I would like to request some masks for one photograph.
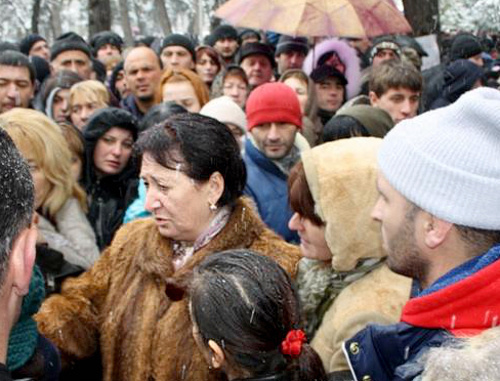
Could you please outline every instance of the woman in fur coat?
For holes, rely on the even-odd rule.
[[[147,192],[145,207],[153,217],[128,223],[118,231],[113,241],[92,268],[77,279],[68,280],[63,286],[62,294],[51,297],[43,305],[37,317],[39,329],[58,346],[65,361],[73,361],[91,356],[100,349],[104,381],[185,380],[217,380],[221,376],[217,371],[209,369],[193,338],[187,299],[181,295],[166,297],[167,279],[183,278],[206,257],[216,252],[233,248],[249,248],[278,262],[293,277],[299,256],[298,249],[286,243],[264,225],[251,203],[241,196],[246,180],[246,172],[237,144],[228,128],[215,120],[196,114],[179,114],[146,131],[139,139],[137,146],[142,155],[141,178],[145,181]],[[232,308],[220,300],[221,308]]]

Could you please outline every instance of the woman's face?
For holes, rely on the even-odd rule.
[[[327,245],[325,238],[325,226],[318,226],[310,221],[308,218],[304,218],[299,213],[295,213],[290,220],[288,225],[291,230],[297,231],[301,241],[300,246],[301,252],[304,257],[328,262],[332,260],[332,255]]]
[[[308,91],[307,84],[300,80],[300,79],[293,77],[289,77],[284,81],[284,85],[285,84],[293,89],[297,95],[299,102],[302,114],[304,115],[306,106],[308,99]]]
[[[243,108],[246,102],[248,94],[248,88],[246,84],[243,80],[238,77],[234,76],[228,76],[225,80],[223,86],[223,95],[229,96],[236,103]]]
[[[101,104],[95,100],[85,99],[85,97],[79,96],[75,96],[72,103],[70,113],[70,118],[72,123],[81,131],[82,131],[90,118],[96,111],[105,107],[105,104]]]
[[[99,138],[95,147],[93,156],[95,169],[100,174],[105,176],[110,175],[115,175],[121,173],[126,166],[131,156],[133,143],[133,136],[131,132],[125,129],[117,127],[112,127]]]
[[[210,204],[219,200],[211,200],[212,195],[209,181],[202,183],[196,182],[181,171],[182,166],[177,170],[169,169],[156,162],[150,154],[145,153],[142,160],[141,171],[141,177],[144,181],[147,189],[145,207],[154,217],[158,230],[163,237],[179,241],[194,242],[208,226],[213,216],[213,212],[209,208]]]
[[[199,100],[193,87],[189,81],[183,81],[179,82],[175,82],[167,83],[163,86],[163,96],[162,101],[164,102],[173,101],[187,109],[189,112],[196,113],[200,111],[201,107]]]
[[[196,66],[196,72],[206,84],[211,84],[218,71],[218,67],[215,61],[205,52],[201,57],[201,59],[197,61]]]
[[[44,203],[52,187],[52,185],[46,177],[44,171],[38,164],[32,151],[23,147],[19,147],[22,155],[28,163],[33,180],[35,191],[35,210],[41,207]]]

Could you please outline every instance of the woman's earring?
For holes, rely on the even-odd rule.
[[[217,206],[213,203],[210,203],[209,209],[212,211],[216,211],[217,210]]]

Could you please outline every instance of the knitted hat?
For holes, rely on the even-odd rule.
[[[303,37],[294,37],[283,35],[279,38],[278,42],[275,55],[278,56],[282,53],[292,51],[297,51],[301,52],[306,56],[309,50],[308,42],[307,38]]]
[[[360,122],[366,129],[371,136],[383,138],[394,125],[394,122],[389,114],[385,111],[379,108],[366,105],[354,105],[356,106],[347,107],[342,109],[337,112],[332,120],[339,116],[349,116]]]
[[[406,198],[421,208],[437,217],[455,224],[481,229],[500,230],[500,195],[500,91],[483,87],[466,93],[450,106],[431,111],[399,123],[386,135],[378,157],[380,170],[392,186]]]
[[[272,48],[268,45],[264,43],[258,42],[253,42],[243,45],[240,49],[238,62],[239,66],[245,58],[252,55],[264,55],[270,62],[272,67],[275,68],[276,64],[273,53]]]
[[[242,109],[228,96],[223,96],[213,99],[203,106],[199,113],[202,115],[208,116],[213,118],[224,124],[230,123],[240,128],[244,133],[246,129],[247,123],[246,116]]]
[[[479,39],[473,35],[469,34],[460,34],[454,38],[450,50],[450,60],[453,61],[461,58],[466,59],[472,57],[481,53],[483,49],[481,43]]]
[[[238,41],[238,33],[236,29],[230,25],[219,25],[211,34],[211,41],[214,45],[218,40],[226,38],[231,39]]]
[[[93,49],[94,54],[96,55],[98,50],[106,44],[110,44],[116,47],[121,51],[122,46],[124,43],[122,38],[117,34],[111,31],[102,31],[94,35],[90,41],[90,44]]]
[[[69,32],[59,37],[54,43],[51,49],[51,53],[50,60],[52,61],[60,54],[66,51],[76,50],[83,51],[90,59],[92,55],[90,47],[85,41],[82,37],[73,32]]]
[[[298,98],[294,91],[288,86],[282,83],[267,83],[259,86],[251,92],[246,104],[247,124],[248,131],[251,131],[253,127],[266,123],[278,122],[295,124],[300,130],[302,127],[302,116],[299,103]]]
[[[190,52],[195,63],[196,59],[195,52],[195,47],[192,41],[187,37],[183,35],[179,34],[171,34],[165,37],[161,45],[160,54],[166,47],[173,46],[180,46],[184,48]]]
[[[46,41],[46,39],[38,34],[29,34],[29,35],[25,37],[21,40],[19,44],[20,50],[23,54],[28,55],[29,55],[29,52],[34,44],[39,41]]]
[[[338,78],[343,86],[346,86],[348,82],[345,76],[341,72],[329,65],[323,65],[316,68],[311,72],[310,77],[315,83],[320,83],[324,81],[329,78]]]
[[[396,41],[392,36],[383,36],[378,38],[377,38],[373,41],[373,45],[370,51],[370,59],[373,60],[373,58],[380,50],[387,49],[393,50],[397,56],[401,57],[401,49],[397,42]]]
[[[261,36],[259,32],[257,30],[248,28],[243,28],[239,31],[239,35],[238,36],[240,41],[243,41],[251,37],[257,38],[258,41],[261,41]]]

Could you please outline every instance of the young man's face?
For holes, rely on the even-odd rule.
[[[238,41],[232,38],[225,37],[220,39],[215,42],[214,47],[222,56],[223,58],[228,59],[234,56],[238,48]]]
[[[380,223],[381,232],[384,250],[387,254],[387,264],[391,270],[399,274],[421,280],[425,278],[428,272],[430,265],[429,259],[423,254],[421,237],[416,232],[416,227],[419,223],[419,215],[422,211],[408,202],[406,198],[395,189],[391,185],[383,175],[379,174],[377,182],[377,188],[379,192],[379,197],[371,213],[372,218]]]
[[[315,86],[317,98],[317,103],[319,108],[327,111],[332,112],[336,111],[340,108],[344,101],[344,87],[339,79],[332,77],[333,78],[328,78],[319,83],[316,83]]]
[[[291,50],[287,51],[281,53],[280,55],[276,56],[276,60],[278,67],[278,71],[281,75],[288,69],[301,69],[304,61],[305,61],[306,55],[301,51],[295,51]]]
[[[371,105],[382,109],[389,113],[395,124],[396,124],[405,119],[408,119],[416,116],[418,110],[420,97],[420,93],[406,88],[391,88],[379,97],[371,90],[369,94]]]

